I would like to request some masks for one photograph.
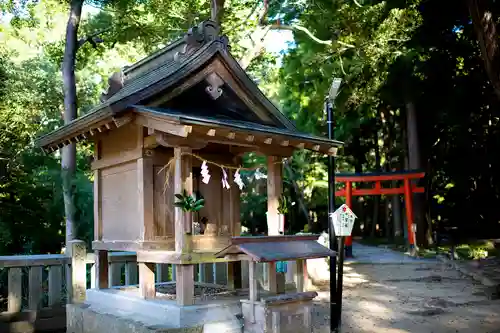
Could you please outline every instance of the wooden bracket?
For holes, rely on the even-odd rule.
[[[116,127],[118,128],[131,122],[133,118],[133,114],[129,114],[119,117],[113,117],[113,121],[114,121]]]

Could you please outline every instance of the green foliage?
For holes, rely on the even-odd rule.
[[[175,194],[175,197],[179,200],[174,203],[175,206],[180,208],[185,212],[194,212],[198,211],[202,208],[204,207],[205,199],[201,197],[201,198],[196,195],[197,194],[189,195],[186,190],[181,194]]]

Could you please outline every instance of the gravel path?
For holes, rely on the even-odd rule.
[[[440,262],[428,260],[420,262],[416,261],[401,263],[402,254],[384,249],[355,245],[354,252],[358,247],[358,264],[346,265],[344,269],[344,289],[342,325],[342,333],[401,333],[405,332],[418,333],[472,332],[477,333],[500,333],[500,300],[492,300],[488,299],[485,287]],[[329,323],[329,292],[320,291],[316,307],[315,332],[327,332]],[[394,264],[389,260],[375,260],[376,264],[369,264],[359,258],[363,258],[364,252],[369,251],[372,258],[391,257],[398,263]]]

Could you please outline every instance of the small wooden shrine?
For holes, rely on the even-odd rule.
[[[175,263],[177,277],[176,292],[178,305],[190,305],[193,301],[193,264],[212,262],[229,262],[229,284],[238,275],[233,273],[242,256],[228,254],[221,256],[219,252],[232,247],[234,237],[240,236],[240,187],[233,181],[238,174],[242,153],[257,152],[268,156],[268,222],[270,235],[278,235],[278,199],[282,191],[282,158],[291,156],[296,149],[307,149],[323,154],[334,155],[341,143],[301,132],[267,99],[228,51],[227,38],[219,36],[219,28],[213,21],[206,21],[193,28],[182,38],[152,55],[112,75],[109,80],[109,89],[102,97],[100,104],[83,116],[38,139],[38,143],[46,152],[52,152],[69,144],[87,140],[94,142],[94,202],[95,238],[93,245],[97,260],[96,286],[107,289],[107,251],[133,251],[138,254],[140,291],[143,298],[155,298],[153,263]],[[205,199],[204,207],[194,213],[175,207],[176,194],[196,193]],[[210,179],[207,183],[200,174],[205,160],[225,167],[218,167],[209,163]],[[196,232],[193,222],[205,224],[204,233]],[[317,256],[330,255],[327,250]],[[266,242],[274,242],[271,236]]]

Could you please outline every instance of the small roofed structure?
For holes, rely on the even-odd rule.
[[[213,21],[206,21],[193,28],[182,38],[154,54],[111,76],[108,91],[102,95],[101,103],[83,116],[38,139],[37,144],[50,153],[69,144],[86,140],[94,143],[94,236],[93,248],[98,256],[97,288],[107,288],[107,251],[136,251],[139,264],[139,281],[142,298],[155,298],[153,263],[168,263],[176,265],[176,288],[177,302],[180,306],[193,304],[193,265],[198,263],[229,262],[228,284],[238,284],[238,265],[241,259],[237,256],[215,256],[234,245],[240,234],[240,188],[232,182],[241,163],[242,153],[257,152],[268,156],[268,222],[270,235],[279,235],[278,199],[282,192],[282,158],[291,156],[296,149],[307,149],[324,154],[335,155],[341,142],[300,132],[262,93],[229,52],[226,38],[219,36],[219,27]],[[204,207],[194,214],[174,205],[175,194],[199,192],[205,199]],[[309,242],[301,247],[295,244],[295,254],[285,259],[291,259],[301,251],[317,251]],[[199,175],[205,161],[210,161],[210,181]],[[204,220],[207,225],[204,234],[196,234],[194,224]],[[240,244],[240,251],[251,245]],[[265,237],[260,245],[267,247]]]

